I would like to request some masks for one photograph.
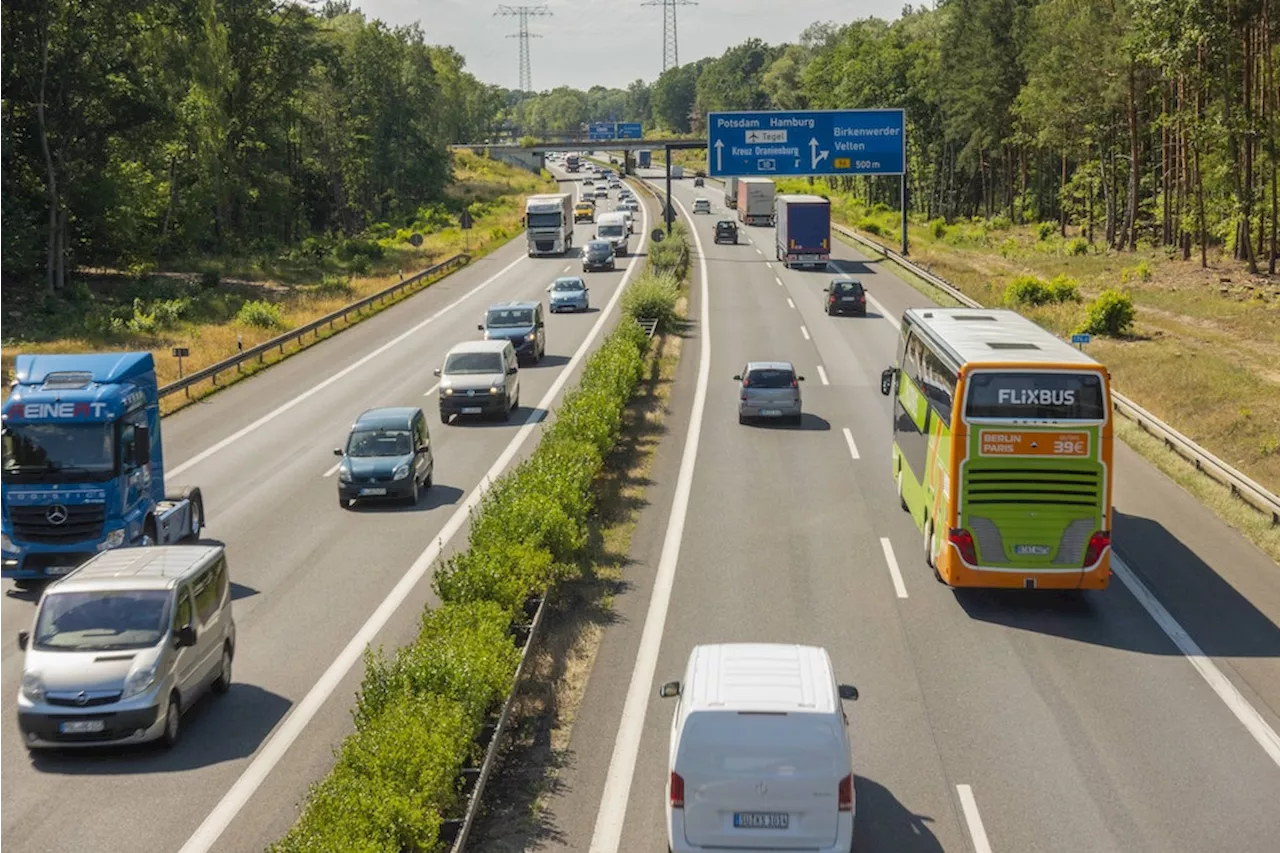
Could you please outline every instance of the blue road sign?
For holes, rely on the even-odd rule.
[[[611,140],[615,138],[616,124],[612,122],[594,122],[588,125],[588,139],[598,141]]]
[[[643,138],[642,123],[638,122],[619,122],[617,126],[616,138],[621,139],[639,139]]]
[[[903,173],[905,162],[905,113],[900,109],[750,112],[713,112],[708,115],[708,149],[711,177],[757,177],[824,175],[890,175]]]
[[[1073,334],[1071,338],[1071,344],[1088,344],[1091,340],[1091,334]]]

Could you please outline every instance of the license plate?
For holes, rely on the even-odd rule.
[[[761,416],[781,416],[781,410],[775,409],[761,409]]]
[[[104,731],[105,727],[105,721],[100,719],[65,721],[59,724],[59,732],[67,734],[94,733]]]
[[[69,574],[77,568],[77,566],[65,565],[63,566],[51,566],[46,569],[46,573],[50,575],[62,575]]]
[[[734,813],[734,827],[739,828],[766,829],[787,829],[789,825],[789,813],[770,813],[748,812],[748,813]]]
[[[461,409],[461,413],[466,415],[479,414],[483,411],[481,407],[465,407]]]
[[[1015,554],[1021,556],[1048,556],[1051,550],[1048,546],[1038,545],[1015,545],[1014,550]]]
[[[820,260],[820,256],[816,255],[800,255],[797,259],[801,262],[810,262],[808,263],[816,262]]]
[[[363,488],[359,490],[361,495],[370,496],[385,495],[387,492],[386,488]]]

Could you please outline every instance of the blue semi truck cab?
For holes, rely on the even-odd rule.
[[[119,547],[173,543],[185,539],[198,539],[205,517],[200,489],[188,488],[166,495],[157,376],[150,352],[72,355],[18,355],[10,392],[0,411],[3,435],[3,491],[0,507],[3,558],[0,575],[24,586],[65,575],[98,552]]]

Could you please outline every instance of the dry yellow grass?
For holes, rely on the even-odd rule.
[[[448,193],[465,202],[479,202],[484,212],[476,218],[469,234],[454,226],[424,235],[424,244],[416,249],[405,242],[393,245],[371,274],[351,276],[348,288],[340,292],[311,283],[286,285],[274,279],[230,280],[223,285],[228,291],[272,303],[278,310],[282,322],[275,328],[262,328],[235,317],[219,322],[178,322],[173,328],[153,334],[130,334],[127,330],[106,340],[80,336],[68,336],[10,344],[8,340],[23,337],[11,320],[6,323],[6,343],[0,355],[7,376],[16,353],[36,353],[150,350],[156,358],[158,378],[162,385],[178,379],[178,364],[171,354],[172,346],[188,347],[191,355],[183,360],[184,372],[193,372],[237,353],[238,340],[247,349],[392,285],[465,249],[474,258],[487,254],[520,233],[524,198],[529,194],[548,191],[555,182],[466,152],[455,153],[455,181]],[[219,377],[219,388],[297,351],[298,345],[291,343],[265,357],[261,366],[255,361]],[[333,328],[305,338],[304,347],[347,327],[339,320]],[[369,316],[399,300],[390,300],[350,316],[352,323]],[[164,400],[164,411],[171,411],[189,402],[183,395],[172,395]],[[208,381],[190,389],[193,400],[218,389]],[[405,297],[441,278],[437,275],[404,292]]]

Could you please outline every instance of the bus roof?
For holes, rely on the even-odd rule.
[[[1004,309],[940,308],[912,308],[905,311],[904,318],[921,329],[962,365],[969,363],[1063,363],[1096,366],[1099,362],[1015,311]]]

